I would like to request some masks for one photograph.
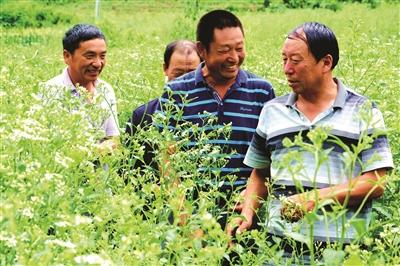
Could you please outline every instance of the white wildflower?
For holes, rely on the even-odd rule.
[[[53,179],[61,179],[62,177],[62,175],[55,173],[45,173],[44,177],[45,179],[45,180],[49,181]]]
[[[60,222],[55,222],[55,225],[58,227],[67,227],[72,225],[68,222],[66,221],[58,221]]]
[[[141,260],[145,259],[144,258],[144,253],[140,251],[136,250],[132,252],[134,253],[133,254]]]
[[[212,219],[212,215],[209,213],[205,213],[202,218],[203,218],[204,221],[210,221]]]
[[[74,162],[74,160],[57,152],[55,156],[55,161],[62,166],[66,168],[68,168],[70,163]]]
[[[56,188],[55,191],[58,196],[63,196],[65,193],[65,182],[61,180],[56,184]]]
[[[103,266],[107,266],[112,264],[111,263],[109,260],[104,259],[100,256],[97,254],[87,254],[89,255],[84,255],[75,257],[74,259],[76,263],[80,263],[95,264],[99,264]]]
[[[15,141],[19,141],[23,139],[31,140],[36,141],[50,141],[46,138],[42,137],[35,134],[31,134],[24,131],[22,131],[18,129],[13,129],[12,136],[12,137]]]
[[[45,243],[46,244],[48,245],[51,244],[57,245],[62,247],[74,249],[76,246],[76,245],[69,241],[65,241],[57,239],[53,239],[55,240],[46,240]]]
[[[392,233],[396,234],[400,233],[400,227],[393,227],[391,230]]]
[[[15,237],[16,236],[10,235],[12,236],[7,236],[5,232],[1,232],[0,235],[0,241],[3,241],[7,247],[11,248],[16,247],[17,243],[17,241]]]
[[[85,224],[89,224],[93,222],[92,218],[86,216],[76,215],[75,218],[75,225]]]
[[[38,129],[43,128],[43,125],[38,121],[34,119],[30,118],[27,118],[22,121],[22,125],[24,126],[24,130],[27,131],[31,131],[31,133],[33,129]]]
[[[39,104],[34,104],[36,105],[31,106],[29,111],[27,113],[28,116],[33,116],[36,112],[41,110],[43,109],[43,105]],[[32,94],[32,97],[36,99],[36,100],[40,100],[40,97],[38,95]],[[42,126],[41,124],[40,126]]]
[[[88,147],[80,145],[75,146],[77,147],[77,149],[87,154],[91,154],[91,151]]]
[[[128,245],[132,243],[132,240],[129,238],[125,236],[122,236],[121,239],[122,242]]]
[[[7,115],[8,116],[10,115],[7,114],[0,114],[0,121],[4,122],[2,123],[6,122]],[[5,128],[1,128],[4,132],[5,132]]]
[[[33,209],[29,207],[22,210],[22,215],[27,217],[29,218],[33,218],[34,214],[32,210]]]
[[[35,196],[31,196],[31,198],[30,198],[32,202],[37,202],[41,199],[39,197]]]
[[[130,201],[126,200],[128,199],[123,199],[121,202],[122,205],[126,206],[130,206]]]
[[[29,234],[27,232],[23,232],[20,236],[20,238],[19,236],[20,240],[27,242],[29,241]]]
[[[41,167],[41,163],[38,161],[31,161],[33,162],[28,162],[26,166],[26,170],[27,172],[31,172],[35,170],[35,169],[39,169]]]
[[[104,220],[98,216],[96,216],[92,219],[95,220],[97,222],[101,222]]]

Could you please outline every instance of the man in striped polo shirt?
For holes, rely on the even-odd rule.
[[[246,165],[254,168],[248,183],[242,211],[243,219],[239,218],[233,221],[228,233],[233,234],[235,226],[238,234],[249,228],[260,205],[260,198],[266,199],[269,211],[265,221],[269,231],[274,234],[290,236],[294,232],[302,234],[307,240],[312,232],[315,240],[326,242],[337,241],[341,243],[348,243],[357,236],[355,232],[350,226],[350,219],[355,217],[362,218],[368,223],[371,207],[370,200],[383,194],[383,180],[387,170],[393,168],[393,162],[387,138],[384,133],[384,121],[380,111],[364,97],[347,88],[341,81],[333,77],[332,72],[339,59],[339,47],[334,33],[327,26],[314,22],[310,22],[299,26],[292,31],[285,40],[282,51],[283,67],[288,83],[294,92],[268,102],[261,111],[259,123],[244,161]],[[342,218],[324,215],[316,210],[326,203],[332,208],[344,206],[345,224],[341,224]],[[287,221],[281,218],[291,212],[298,215],[293,219],[298,221]],[[287,197],[287,203],[281,208],[278,198],[281,194]],[[313,223],[311,213],[316,215]],[[323,139],[319,149],[317,143]],[[371,144],[365,143],[371,137]],[[310,229],[310,224],[314,225],[314,230]],[[304,216],[311,219],[300,219]],[[325,128],[326,136],[321,127]],[[355,215],[356,210],[361,212]]]
[[[244,30],[240,21],[234,14],[224,10],[214,10],[204,15],[200,20],[197,27],[197,46],[201,56],[204,60],[196,70],[166,84],[166,91],[161,99],[164,107],[168,102],[183,109],[182,120],[191,122],[202,127],[207,117],[214,116],[217,121],[209,129],[217,129],[231,122],[232,130],[229,139],[219,136],[209,140],[208,143],[221,146],[226,153],[233,153],[224,167],[217,169],[221,177],[230,174],[239,177],[234,183],[226,181],[222,186],[222,190],[234,190],[239,186],[245,185],[252,169],[243,164],[244,157],[256,128],[259,116],[264,103],[275,97],[273,89],[269,82],[240,68],[245,58]],[[198,143],[194,140],[188,146],[194,146]],[[210,169],[199,168],[199,171],[206,171]],[[224,219],[220,222],[224,226]]]

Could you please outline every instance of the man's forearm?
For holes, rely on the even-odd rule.
[[[384,189],[384,179],[381,177],[385,176],[386,172],[384,169],[379,169],[376,171],[371,171],[359,176],[348,182],[331,187],[320,189],[318,192],[320,200],[333,199],[337,201],[342,204],[346,202],[350,206],[357,206],[368,196],[369,199],[380,197],[383,193]]]
[[[377,169],[379,170],[367,172],[355,178],[348,182],[320,189],[291,196],[289,199],[293,201],[301,203],[308,211],[312,210],[317,202],[321,203],[327,200],[333,200],[341,204],[345,204],[347,206],[358,206],[367,197],[370,199],[376,198],[382,195],[384,183],[384,177],[386,173],[386,169]]]
[[[247,184],[245,197],[242,211],[242,215],[246,216],[250,215],[252,216],[256,210],[260,207],[260,199],[264,199],[266,197],[268,190],[265,183],[265,170],[254,169],[252,172]]]

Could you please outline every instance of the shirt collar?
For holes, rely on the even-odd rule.
[[[195,86],[203,86],[206,84],[207,84],[202,74],[202,69],[205,65],[205,63],[203,60],[198,66],[195,71]],[[237,74],[236,80],[233,86],[231,87],[236,87],[236,86],[240,87],[245,85],[247,81],[247,76],[245,72],[241,69],[239,69],[238,76]]]
[[[345,105],[345,103],[347,96],[347,90],[346,88],[340,80],[336,78],[334,78],[335,83],[336,83],[338,88],[338,92],[334,103],[333,104],[333,108],[339,108],[343,109]]]
[[[202,74],[202,68],[205,64],[205,62],[201,62],[197,67],[195,71],[195,86],[197,87],[198,85],[202,86],[200,85],[206,84],[206,83]]]
[[[334,108],[340,108],[342,109],[344,107],[346,98],[347,96],[347,92],[346,88],[340,80],[336,78],[334,78],[335,83],[336,83],[338,88],[338,92],[334,102],[332,106]],[[292,91],[289,95],[285,105],[288,106],[294,107],[297,99],[297,94],[293,92]]]
[[[64,84],[65,85],[72,87],[70,88],[75,88],[75,86],[72,82],[72,81],[68,72],[68,67],[64,68],[64,69],[62,73]]]

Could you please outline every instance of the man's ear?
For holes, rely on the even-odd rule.
[[[206,53],[207,52],[205,47],[201,42],[197,41],[196,44],[197,49],[199,52],[200,56],[202,59],[203,60],[204,60]]]
[[[333,63],[333,57],[329,54],[328,54],[321,59],[323,63],[324,69],[326,71],[331,71],[331,70]]]
[[[68,65],[70,65],[72,58],[72,54],[68,51],[65,49],[63,51],[64,62]]]
[[[163,70],[165,74],[166,76],[167,74],[167,69],[168,69],[165,63],[163,63]]]

